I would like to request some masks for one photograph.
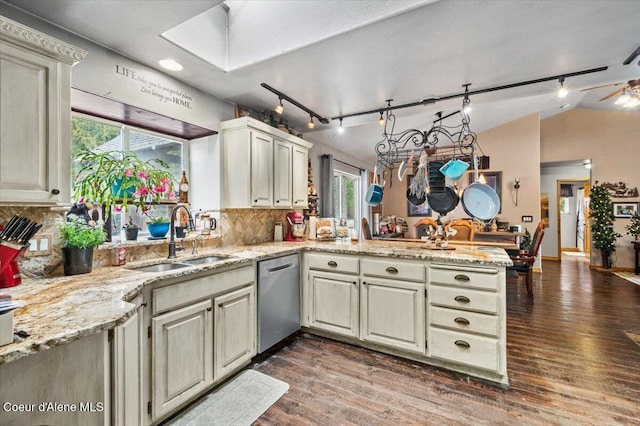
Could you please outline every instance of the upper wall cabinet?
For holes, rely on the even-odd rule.
[[[312,144],[249,117],[243,117],[220,123],[223,130],[223,208],[293,208],[300,209],[307,208],[307,165],[308,151]]]
[[[55,205],[69,203],[70,199],[70,91],[71,67],[85,56],[86,52],[0,15],[0,116],[0,204]]]

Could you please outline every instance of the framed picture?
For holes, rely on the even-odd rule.
[[[545,228],[549,227],[550,226],[549,217],[549,194],[547,193],[542,193],[541,192],[540,197],[541,220],[544,224]]]
[[[612,202],[613,208],[614,217],[619,218],[630,218],[638,212],[638,203],[614,202]]]
[[[429,206],[427,201],[420,205],[415,205],[408,201],[407,202],[407,215],[410,217],[416,217],[431,216],[431,210]],[[407,175],[407,190],[409,187],[413,179],[413,175]]]
[[[480,176],[484,177],[486,184],[493,188],[496,192],[500,201],[500,208],[498,213],[502,213],[502,195],[501,197],[502,189],[501,183],[502,179],[502,172],[493,172],[481,171]],[[473,172],[469,174],[469,184],[474,183],[474,174]]]

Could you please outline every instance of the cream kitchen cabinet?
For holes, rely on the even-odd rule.
[[[256,328],[257,318],[255,286],[249,286],[215,298],[214,303],[215,316],[214,321],[214,380],[217,382],[250,362],[252,357],[256,354],[257,329]]]
[[[143,424],[144,420],[142,415],[143,411],[142,387],[143,379],[144,334],[143,302],[142,297],[140,295],[132,301],[137,307],[135,313],[122,324],[113,330],[111,350],[112,354],[112,424],[116,426]]]
[[[360,261],[362,273],[361,308],[361,325],[360,338],[365,341],[383,344],[392,347],[421,354],[425,353],[425,297],[426,293],[425,282],[425,265],[421,262],[392,259],[386,259],[363,257]]]
[[[86,52],[82,50],[4,17],[0,16],[0,122],[0,204],[11,204],[53,205],[70,203],[70,89],[71,67],[85,56]]]
[[[359,313],[359,278],[354,276],[312,271],[309,275],[310,311],[309,326],[339,334],[352,337],[358,337]]]
[[[223,187],[223,208],[307,208],[307,166],[308,150],[312,144],[249,117],[243,117],[221,123],[223,134],[222,171]]]
[[[208,299],[194,304],[159,316],[152,319],[152,365],[154,389],[153,396],[153,417],[157,418],[169,412],[197,395],[213,383],[213,325],[212,300]]]

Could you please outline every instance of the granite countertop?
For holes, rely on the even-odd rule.
[[[11,294],[14,299],[25,304],[14,312],[14,329],[25,331],[30,335],[24,339],[16,338],[13,344],[0,346],[0,364],[7,363],[52,347],[112,328],[122,323],[132,315],[136,307],[127,301],[140,294],[144,286],[162,280],[189,276],[195,273],[236,265],[249,264],[255,261],[299,252],[303,250],[324,251],[347,254],[363,254],[384,257],[430,260],[481,265],[509,266],[512,262],[502,249],[470,246],[456,246],[455,250],[432,250],[424,248],[424,242],[370,241],[352,242],[330,241],[322,242],[308,241],[300,243],[279,242],[245,246],[220,247],[205,249],[195,256],[187,256],[183,254],[173,261],[180,261],[213,255],[228,256],[228,258],[212,263],[157,273],[134,271],[127,268],[167,262],[166,257],[129,263],[125,266],[95,268],[90,274],[27,279],[20,286],[1,290]]]

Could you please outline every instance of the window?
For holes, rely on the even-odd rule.
[[[183,170],[188,170],[187,163],[188,154],[187,145],[184,140],[101,119],[80,114],[73,114],[71,125],[72,134],[71,145],[71,177],[75,176],[79,167],[76,156],[83,148],[102,151],[129,150],[134,152],[143,160],[158,158],[166,162],[169,166],[175,182],[179,182]],[[142,233],[147,233],[146,218],[135,206],[130,206],[127,212],[112,212],[113,234],[118,235],[124,223],[128,222],[130,218],[136,224],[142,228]],[[156,216],[168,216],[169,208],[165,205],[160,206],[153,206],[149,214]],[[73,194],[73,177],[71,183]]]
[[[361,208],[359,200],[361,200],[360,191],[361,183],[360,176],[334,169],[334,215],[336,219],[336,225],[352,228],[359,229],[357,218],[361,217]]]

